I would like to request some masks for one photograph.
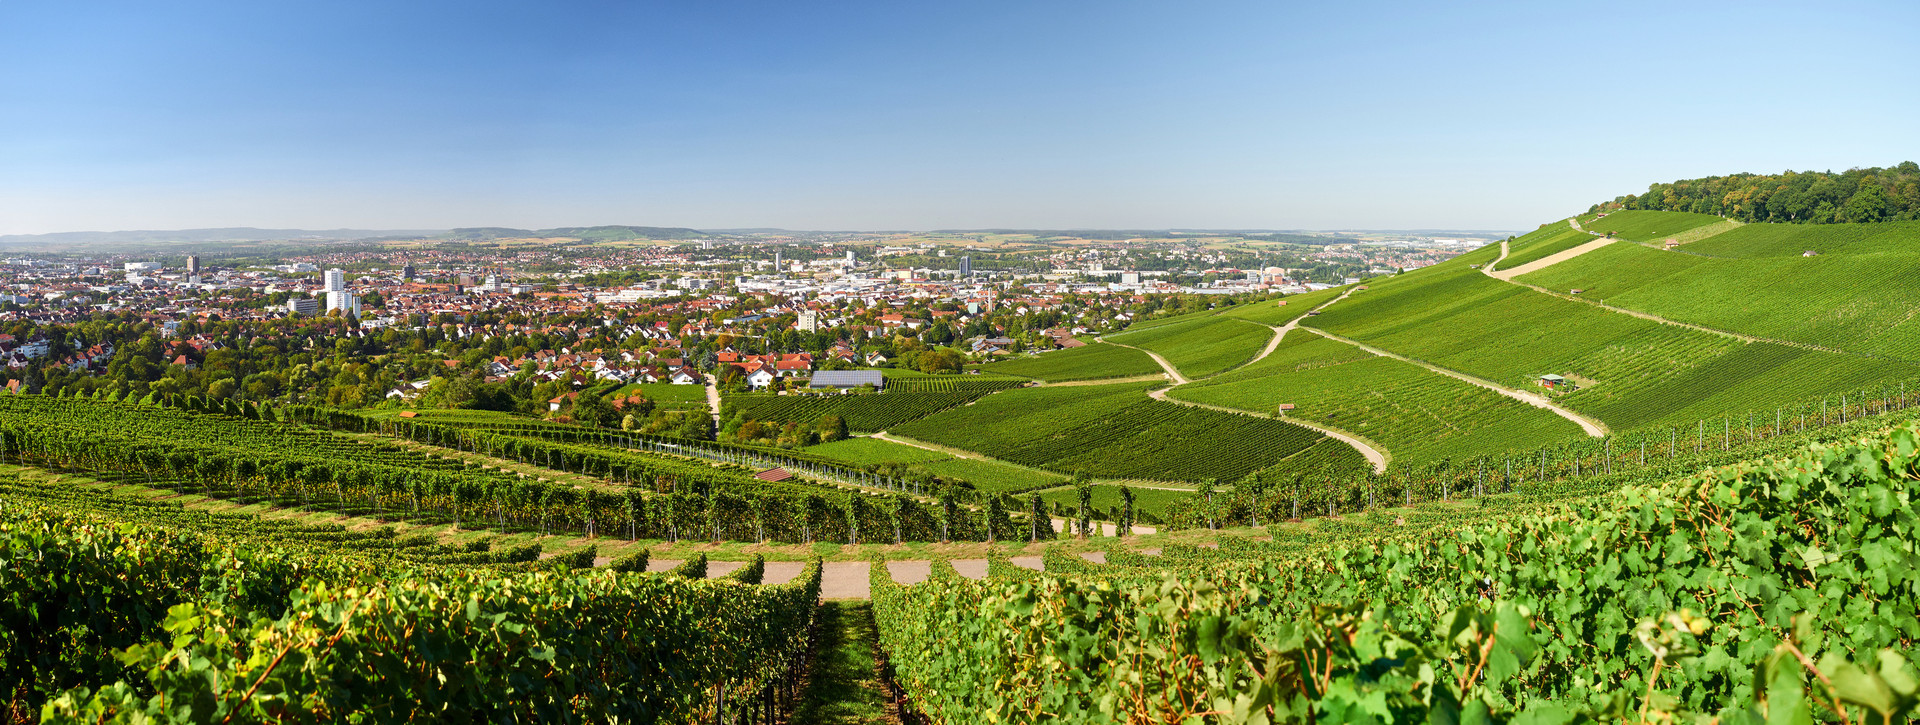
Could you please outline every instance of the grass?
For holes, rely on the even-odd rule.
[[[1131,385],[1026,388],[1003,392],[898,428],[898,434],[976,452],[1018,464],[1069,474],[1080,469],[1095,477],[1159,480],[1195,480],[1208,477],[1231,480],[1271,466],[1322,438],[1318,433],[1278,421],[1200,409],[1146,398],[1142,388]]]
[[[617,389],[607,397],[612,398],[629,396],[637,392],[655,402],[656,406],[667,409],[699,409],[708,406],[704,385],[677,385],[669,383],[631,383]]]
[[[822,602],[816,613],[817,635],[806,688],[801,696],[792,721],[820,725],[874,725],[899,722],[893,717],[886,690],[877,668],[878,636],[869,601],[832,600]]]
[[[1724,219],[1715,215],[1659,211],[1628,210],[1609,213],[1608,217],[1582,222],[1586,229],[1603,234],[1612,231],[1617,238],[1640,242],[1657,243],[1693,230],[1726,223]]]
[[[857,465],[871,465],[887,463],[916,463],[952,459],[948,454],[884,440],[865,437],[856,437],[804,448],[805,452],[829,457]]]
[[[1054,382],[1140,376],[1162,373],[1161,368],[1147,354],[1137,350],[1099,342],[1089,342],[1086,346],[1017,357],[979,366],[983,372],[1018,376]]]
[[[1257,365],[1204,382],[1173,389],[1171,396],[1183,400],[1270,413],[1284,402],[1296,406],[1287,416],[1331,426],[1367,437],[1388,449],[1396,465],[1420,466],[1446,459],[1456,460],[1515,449],[1529,449],[1582,437],[1580,427],[1547,411],[1400,360],[1371,355],[1352,346],[1299,330],[1290,333],[1280,349]]]
[[[1274,334],[1266,326],[1235,318],[1208,316],[1142,330],[1132,330],[1108,336],[1108,340],[1151,350],[1161,355],[1189,378],[1207,377],[1245,363],[1260,352]]]
[[[1920,288],[1907,279],[1920,260],[1920,223],[1809,225],[1752,223],[1682,248],[1695,254],[1666,252],[1633,245],[1616,245],[1524,277],[1522,281],[1555,289],[1579,287],[1608,304],[1718,329],[1918,362],[1920,359]],[[1804,250],[1818,251],[1817,257],[1802,257]]]
[[[936,475],[964,480],[973,484],[976,490],[991,493],[1018,493],[1059,484],[1067,477],[1059,474],[1036,470],[1002,462],[960,458],[949,458],[920,465]]]

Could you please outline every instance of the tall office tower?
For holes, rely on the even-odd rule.
[[[773,267],[776,274],[780,273],[782,269],[783,255],[780,250],[776,250],[775,254]]]
[[[970,277],[972,273],[970,261],[970,256],[961,256],[959,263],[959,272],[961,277]]]
[[[332,292],[345,290],[344,271],[340,269],[336,268],[327,270],[324,274],[324,291]]]
[[[186,266],[188,274],[198,274],[200,271],[200,261],[198,257],[190,254],[186,259]]]
[[[410,262],[402,266],[401,277],[404,279],[410,280],[416,277],[416,269]]]

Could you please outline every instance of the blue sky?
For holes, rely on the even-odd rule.
[[[827,2],[77,2],[0,1],[0,233],[225,226],[403,228],[617,224],[815,229],[1050,228],[1395,228],[1526,229],[1656,181],[1732,172],[1886,165],[1920,157],[1919,3],[1447,3]]]

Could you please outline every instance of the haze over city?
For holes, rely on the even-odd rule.
[[[1438,6],[1418,3],[570,3],[29,3],[0,4],[0,234],[212,227],[419,229],[624,224],[717,228],[868,229],[1011,228],[1427,228],[1518,230],[1659,181],[1740,171],[1830,170],[1911,157],[1920,122],[1909,70],[1920,65],[1920,10],[1898,2]]]

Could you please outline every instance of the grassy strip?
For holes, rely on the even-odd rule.
[[[864,725],[900,722],[894,715],[876,665],[877,637],[870,604],[864,601],[828,601],[822,603],[817,613],[815,649],[806,687],[791,722],[824,725]]]

